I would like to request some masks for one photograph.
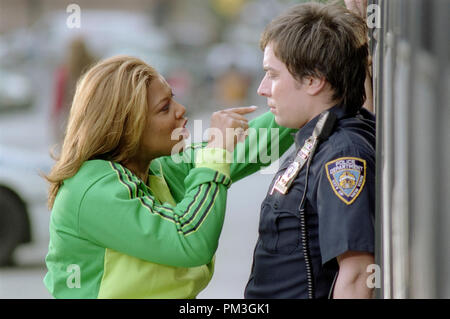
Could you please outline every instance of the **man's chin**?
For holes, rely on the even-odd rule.
[[[282,125],[281,122],[282,124],[282,122],[280,118],[278,117],[280,116],[274,115],[274,119],[276,124],[279,125],[283,126]]]
[[[287,121],[284,120],[278,116],[277,117],[276,114],[274,119],[276,124],[278,125],[287,128],[296,129],[299,127],[295,127]]]

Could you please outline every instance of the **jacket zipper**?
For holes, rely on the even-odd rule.
[[[309,252],[309,244],[307,231],[306,224],[305,209],[301,207],[300,211],[300,215],[301,233],[303,252],[305,263],[306,273],[307,277],[308,293],[308,299],[315,299],[315,294],[313,281],[313,277],[311,260]]]
[[[303,194],[299,207],[301,232],[303,253],[305,264],[307,278],[308,292],[308,299],[314,299],[315,297],[314,285],[312,267],[311,259],[309,251],[308,231],[307,230],[305,209],[306,205],[306,197],[309,178],[309,173],[312,156],[308,160],[306,168],[305,177],[305,182]]]

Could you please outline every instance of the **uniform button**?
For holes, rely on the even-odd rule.
[[[273,206],[276,210],[278,208],[278,204],[276,201]]]

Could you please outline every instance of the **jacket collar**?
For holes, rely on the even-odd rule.
[[[303,146],[304,143],[306,139],[310,137],[312,134],[316,124],[320,116],[320,114],[319,114],[307,123],[301,128],[299,130],[295,135],[295,143],[297,148]],[[336,116],[338,121],[346,117],[355,116],[352,114],[346,113],[343,107],[339,105],[336,105],[327,110],[333,112]]]

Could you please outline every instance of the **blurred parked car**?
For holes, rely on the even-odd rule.
[[[50,214],[46,208],[47,189],[47,185],[45,181],[39,174],[49,172],[52,164],[51,159],[47,156],[37,153],[19,149],[15,149],[9,146],[0,145],[0,266],[11,264],[14,251],[20,244],[28,243],[33,240],[48,241],[48,223]]]
[[[8,71],[0,68],[0,111],[5,111],[21,109],[30,107],[33,102],[33,93],[31,84],[28,78],[20,74],[20,73]]]

